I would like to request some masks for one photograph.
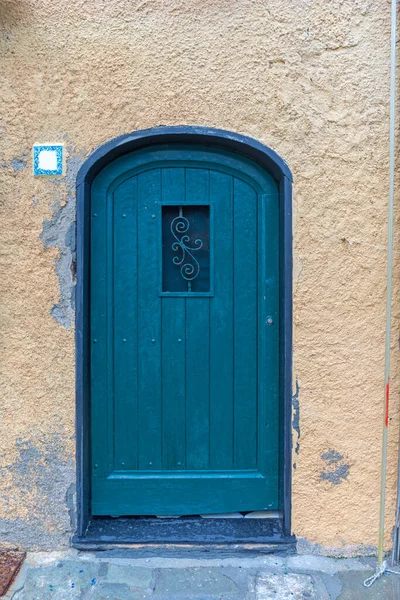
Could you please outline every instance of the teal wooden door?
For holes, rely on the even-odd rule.
[[[92,183],[90,248],[91,362],[91,410],[92,514],[97,515],[182,515],[278,509],[279,443],[279,228],[277,183],[261,167],[239,155],[206,147],[155,146],[119,158],[104,168]]]

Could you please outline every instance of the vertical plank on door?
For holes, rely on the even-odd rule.
[[[185,423],[186,417],[185,394],[185,340],[186,298],[172,298],[162,297],[162,418],[163,440],[163,469],[184,469],[186,461],[186,436]],[[185,203],[185,168],[162,168],[162,201],[175,204],[178,206]]]
[[[259,340],[258,344],[259,364],[259,393],[265,401],[260,403],[258,415],[258,469],[269,479],[270,491],[269,502],[278,502],[279,444],[279,344],[279,205],[277,189],[275,185],[270,194],[259,194],[259,238],[260,242],[259,259],[259,283],[260,287],[259,304]],[[268,324],[268,318],[273,321]]]
[[[210,334],[209,312],[210,298],[188,297],[186,301],[186,441],[187,469],[207,469],[209,465],[209,418],[209,375],[210,361],[209,352]],[[209,171],[205,169],[196,169],[186,168],[186,203],[193,203],[206,204],[209,200]],[[214,252],[211,239],[210,252]]]
[[[257,334],[257,257],[258,251],[257,228],[257,193],[251,186],[239,179],[235,178],[234,183],[234,289],[233,293],[234,301],[234,328],[235,332],[234,363],[234,467],[240,469],[256,469],[257,459]]]
[[[110,201],[106,186],[102,186],[95,180],[92,189],[91,216],[91,249],[90,282],[91,296],[96,298],[96,302],[92,306],[90,317],[91,373],[91,426],[93,478],[105,477],[112,471],[113,465],[112,427],[113,423],[109,418],[112,407],[112,400],[109,396],[109,381],[112,376],[112,367],[109,363],[108,340],[108,331],[112,327],[110,309],[108,305],[108,290],[112,283],[112,275],[107,257],[112,244],[112,239],[108,225],[108,213]]]
[[[215,295],[210,300],[210,469],[231,469],[233,465],[233,375],[234,371],[233,356],[233,245],[233,178],[229,175],[215,171],[210,171],[210,200],[213,204],[214,246],[214,262],[215,276],[214,289]]]
[[[137,411],[137,348],[138,344],[137,333],[137,177],[127,180],[114,191],[114,246],[113,251],[114,273],[114,405],[115,426],[114,428],[115,464],[116,469],[137,469],[137,438],[138,434]]]
[[[183,469],[186,463],[185,422],[185,298],[162,298],[162,362],[163,438],[163,463],[164,469]]]
[[[157,292],[159,288],[159,257],[155,250],[158,246],[161,225],[160,223],[159,204],[161,196],[161,176],[159,168],[141,173],[138,177],[138,245],[137,249],[138,263],[138,350],[138,416],[139,444],[139,469],[144,470],[162,469],[162,434],[161,411],[161,312],[160,299]]]

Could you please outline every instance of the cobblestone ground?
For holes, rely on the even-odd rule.
[[[177,558],[134,558],[128,553],[95,553],[71,551],[67,553],[39,553],[29,554],[15,583],[4,598],[16,600],[143,600],[147,599],[158,600],[293,600],[297,599],[342,600],[400,600],[400,576],[389,574],[383,577],[369,589],[363,588],[363,580],[373,572],[375,565],[374,559],[358,559],[338,560],[321,557],[300,555],[283,558],[275,556],[247,558],[201,559]]]

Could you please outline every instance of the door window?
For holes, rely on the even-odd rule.
[[[175,295],[188,295],[209,294],[211,290],[210,265],[211,261],[210,250],[210,205],[163,205],[162,210],[162,294]]]

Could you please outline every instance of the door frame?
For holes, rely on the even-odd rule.
[[[229,521],[230,531],[236,524],[238,537],[233,536],[231,541],[249,541],[273,539],[274,543],[294,541],[291,532],[292,426],[292,175],[287,165],[275,151],[253,139],[230,131],[194,126],[161,126],[121,136],[102,145],[88,157],[78,172],[76,183],[77,282],[76,287],[76,452],[77,474],[76,482],[77,504],[77,530],[72,540],[74,545],[93,543],[102,545],[101,539],[97,540],[88,532],[91,520],[90,503],[90,359],[89,331],[90,315],[89,278],[90,204],[91,183],[100,170],[116,158],[149,145],[162,144],[200,144],[232,151],[257,163],[270,173],[278,183],[280,204],[280,268],[280,415],[280,504],[283,517],[276,529],[272,519],[239,519],[234,521],[226,519],[204,519],[205,541],[210,542],[213,537],[214,527],[222,527],[221,521]],[[134,537],[135,526],[131,523],[127,526],[126,519],[119,535],[117,519],[112,519],[115,535],[115,543],[132,542],[132,537],[126,538],[126,530],[130,528]],[[176,520],[170,527],[171,534],[159,541],[177,542],[181,541]],[[216,531],[215,540],[228,539]],[[154,520],[150,520],[152,529],[154,537]],[[165,521],[162,525],[164,531],[168,530]],[[140,542],[144,536],[140,534]]]

